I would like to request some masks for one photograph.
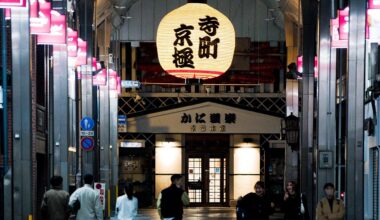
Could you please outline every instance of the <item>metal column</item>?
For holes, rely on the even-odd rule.
[[[13,219],[18,220],[28,219],[33,213],[32,206],[33,202],[32,195],[33,190],[32,181],[32,138],[31,113],[32,109],[31,96],[30,56],[29,14],[29,9],[27,8],[16,8],[12,9],[12,84],[13,122],[13,164],[12,168],[13,172]]]
[[[363,187],[364,169],[364,162],[363,164],[364,154],[363,145],[364,137],[363,125],[364,119],[364,98],[365,68],[365,35],[366,13],[366,1],[360,0],[350,0],[349,5],[350,9],[349,22],[348,64],[347,101],[347,138],[346,142],[347,146],[346,161],[346,204],[347,210],[346,219],[350,220],[363,219],[364,217],[364,191]]]
[[[318,158],[321,153],[326,152],[331,153],[332,156],[331,167],[323,167],[319,160],[316,161],[317,176],[316,199],[319,200],[324,194],[323,186],[327,182],[335,183],[335,171],[336,139],[336,64],[336,49],[331,48],[330,25],[331,13],[332,9],[331,0],[320,0],[319,21],[319,65],[318,88],[318,115],[317,126],[318,130],[317,134],[318,154]]]
[[[300,181],[301,191],[307,195],[308,201],[308,209],[312,217],[314,212],[313,195],[313,130],[314,108],[314,61],[316,41],[317,6],[317,2],[313,0],[302,0],[303,35],[303,42],[302,46],[303,54],[302,100],[301,130],[300,162]]]
[[[112,170],[110,187],[113,192],[113,196],[110,197],[113,198],[113,201],[116,201],[117,194],[118,178],[119,172],[118,174],[119,162],[119,157],[118,136],[117,126],[118,106],[118,99],[117,94],[114,93],[116,92],[110,92],[110,122],[109,126],[110,136],[110,146],[112,146],[111,151],[111,161]],[[116,206],[112,206],[112,210],[114,207]]]
[[[3,183],[3,189],[2,193],[3,197],[0,198],[3,202],[3,206],[1,210],[3,214],[4,219],[12,219],[12,212],[4,212],[4,210],[11,210],[12,206],[12,197],[11,193],[12,189],[11,173],[11,169],[8,169],[9,154],[8,147],[8,107],[7,102],[8,104],[7,80],[8,76],[7,71],[7,35],[5,15],[5,9],[2,9],[3,13],[1,19],[2,19],[1,30],[2,34],[1,38],[2,46],[2,77],[3,81],[2,83],[3,115],[1,116],[3,119],[3,126],[2,124],[3,132],[3,136],[2,145],[4,149],[4,162],[3,175],[4,179],[2,179]]]
[[[90,65],[86,65],[82,66],[82,72],[81,70],[82,75],[81,84],[82,92],[82,96],[81,100],[82,104],[82,118],[87,116],[93,118],[93,93],[92,76],[92,72],[91,63]],[[83,168],[82,173],[84,174],[88,173],[93,174],[94,170],[94,150],[90,150],[92,151],[83,151],[82,154],[82,165],[83,163],[82,170]]]
[[[53,45],[53,66],[54,70],[53,73],[54,93],[54,105],[53,109],[54,114],[53,116],[54,120],[53,124],[54,136],[54,174],[62,176],[64,180],[63,185],[64,190],[68,191],[68,149],[69,145],[68,130],[69,129],[68,124],[69,120],[68,109],[68,71],[67,54],[67,50],[66,46],[58,45]]]
[[[100,182],[106,183],[106,189],[110,189],[110,177],[111,173],[110,166],[110,131],[109,127],[110,121],[109,88],[108,83],[104,86],[99,86],[99,92],[100,96],[99,105],[100,110],[99,113],[100,133],[99,137],[100,139]]]
[[[79,120],[85,116],[93,118],[96,123],[96,121],[93,117],[93,100],[94,98],[92,82],[92,65],[93,35],[93,30],[92,26],[93,18],[93,12],[94,2],[90,0],[83,0],[78,2],[78,10],[82,13],[79,13],[79,19],[80,23],[79,30],[79,36],[83,39],[87,41],[87,65],[80,66],[82,70],[81,91],[81,107],[82,111],[81,117]],[[81,163],[83,164],[81,172],[84,174],[89,173],[94,174],[94,164],[95,158],[94,151],[96,149],[96,145],[93,151],[88,151],[82,152],[82,159]],[[97,142],[95,140],[95,145]]]

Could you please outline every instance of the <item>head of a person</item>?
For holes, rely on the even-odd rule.
[[[259,196],[264,196],[265,192],[265,185],[263,181],[260,181],[256,182],[256,183],[254,187],[255,191],[255,193]]]
[[[133,185],[131,184],[126,184],[124,188],[125,193],[130,201],[131,199],[132,201],[133,195]]]
[[[50,183],[51,184],[53,188],[61,188],[62,186],[63,178],[60,176],[53,176],[52,178],[51,176]]]
[[[84,182],[85,184],[89,184],[89,185],[93,184],[94,179],[93,175],[89,174],[85,174],[84,177]]]
[[[289,194],[294,195],[296,192],[296,186],[297,186],[295,181],[288,181],[286,185],[286,190]]]
[[[335,190],[334,184],[332,183],[326,183],[324,186],[324,191],[327,198],[330,199],[334,198]]]
[[[175,185],[179,188],[180,188],[183,183],[183,176],[179,174],[175,174],[171,176],[171,183]]]

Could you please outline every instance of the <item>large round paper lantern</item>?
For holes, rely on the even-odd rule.
[[[235,31],[233,26],[229,19],[220,12],[206,4],[198,3],[188,3],[183,6],[176,9],[168,13],[160,22],[157,32],[157,46],[159,61],[164,70],[168,73],[177,77],[188,79],[190,78],[207,79],[217,77],[227,71],[231,64],[233,57],[235,46]]]

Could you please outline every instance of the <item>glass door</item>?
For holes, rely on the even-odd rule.
[[[226,166],[226,157],[210,157],[206,155],[196,157],[189,157],[187,161],[187,178],[188,192],[190,200],[191,205],[196,206],[219,205],[226,204],[227,200],[227,189]]]

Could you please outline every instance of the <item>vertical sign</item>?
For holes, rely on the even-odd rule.
[[[125,133],[127,132],[127,117],[124,115],[119,115],[118,118],[118,132]]]
[[[26,0],[0,0],[0,8],[6,8],[21,7],[25,7],[26,5]]]
[[[106,204],[105,198],[106,200],[105,189],[106,191],[105,186],[107,184],[103,183],[96,182],[94,183],[95,189],[98,193],[99,192],[101,207],[102,205],[103,211],[105,208],[105,202]]]

